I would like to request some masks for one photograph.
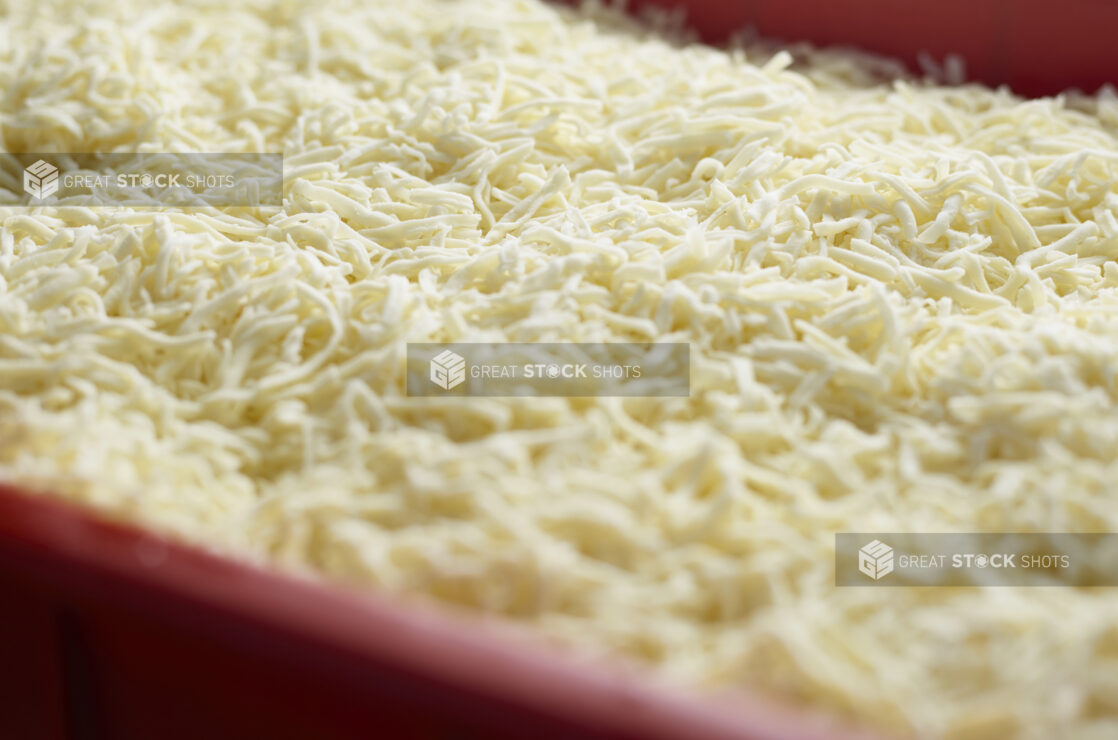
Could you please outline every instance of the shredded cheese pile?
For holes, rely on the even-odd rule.
[[[1105,531],[1118,527],[1118,105],[1114,92],[1024,101],[1005,91],[890,78],[890,65],[848,54],[691,46],[602,8],[569,9],[529,0],[252,0],[246,1],[44,0],[12,3],[2,18],[0,138],[6,151],[272,151],[286,154],[283,208],[177,210],[0,205],[0,478],[67,497],[222,550],[514,617],[568,643],[648,662],[685,684],[762,688],[892,731],[947,738],[1112,737],[1118,734],[1118,593],[1068,589],[835,589],[832,579],[835,531]],[[690,398],[408,398],[403,391],[406,342],[674,341],[692,344]]]

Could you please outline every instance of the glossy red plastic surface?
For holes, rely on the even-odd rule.
[[[632,6],[687,7],[687,18],[707,41],[718,42],[744,26],[753,26],[764,36],[787,41],[810,41],[818,44],[854,46],[900,58],[914,65],[920,52],[928,53],[939,63],[950,52],[965,58],[969,78],[991,84],[1006,84],[1022,95],[1054,94],[1074,86],[1091,92],[1104,83],[1118,84],[1118,1],[1106,0],[910,0],[633,0]]]
[[[0,485],[0,739],[110,738],[114,740],[249,738],[600,738],[801,740],[856,737],[831,722],[749,695],[703,697],[676,692],[631,669],[573,658],[508,625],[284,575],[171,542],[135,528],[101,520],[82,509],[42,496],[28,496]]]

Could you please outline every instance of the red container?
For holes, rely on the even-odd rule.
[[[1118,44],[1113,37],[1118,30],[1118,3],[1113,0],[948,0],[658,0],[633,0],[633,6],[686,7],[688,20],[706,41],[719,42],[742,27],[753,26],[764,36],[789,42],[808,41],[821,45],[853,46],[904,60],[917,70],[917,59],[923,52],[940,63],[948,53],[963,57],[969,78],[993,85],[1007,84],[1018,94],[1030,96],[1055,94],[1073,87],[1092,92],[1105,83],[1118,84]]]
[[[71,505],[0,488],[0,737],[22,740],[192,738],[574,738],[736,738],[801,740],[855,736],[832,723],[744,693],[715,699],[675,692],[629,670],[577,661],[503,625],[281,575],[176,544],[135,528],[109,523]],[[937,0],[853,0],[797,3],[778,0],[691,0],[690,18],[706,39],[716,41],[747,23],[773,38],[853,45],[914,61],[919,53],[963,55],[974,78],[1029,94],[1052,93],[1075,85],[1088,90],[1118,79],[1118,4],[1107,0]],[[678,5],[680,0],[644,0],[641,4]]]
[[[133,527],[107,522],[69,504],[0,487],[0,722],[0,739],[43,740],[110,738],[114,740],[253,738],[393,738],[406,739],[597,738],[802,740],[868,737],[841,729],[836,723],[745,694],[712,698],[675,692],[630,669],[578,661],[507,625],[286,576],[183,546]]]

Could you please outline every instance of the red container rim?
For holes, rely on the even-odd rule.
[[[771,698],[743,691],[714,696],[681,691],[625,665],[578,659],[544,642],[527,629],[496,620],[391,598],[375,591],[348,589],[227,558],[130,525],[110,521],[84,508],[44,495],[32,495],[0,483],[0,565],[15,566],[22,576],[82,599],[108,598],[115,604],[167,621],[185,620],[231,635],[273,633],[327,655],[397,667],[402,671],[545,716],[577,721],[598,737],[686,738],[772,740],[849,740],[875,737],[823,715],[798,709]]]

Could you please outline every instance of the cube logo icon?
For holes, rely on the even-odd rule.
[[[49,197],[57,191],[59,186],[59,169],[43,160],[39,160],[25,169],[23,182],[25,191],[34,198],[42,200]]]
[[[450,390],[464,382],[466,374],[466,366],[465,359],[459,355],[449,350],[445,350],[430,361],[430,380],[444,390]]]
[[[859,571],[877,581],[894,570],[894,552],[892,548],[876,539],[861,548],[858,556]]]

